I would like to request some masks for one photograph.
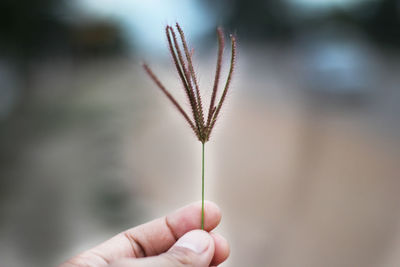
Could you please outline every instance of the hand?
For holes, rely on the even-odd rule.
[[[221,236],[215,233],[207,233],[218,225],[221,219],[221,214],[219,209],[213,202],[205,202],[205,231],[200,230],[201,210],[201,203],[191,204],[176,211],[169,215],[138,226],[123,232],[119,234],[99,245],[76,256],[58,267],[154,267],[191,266],[201,267],[216,266],[226,260],[229,254],[229,246],[226,240]]]

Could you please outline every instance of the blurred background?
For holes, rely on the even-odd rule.
[[[320,267],[399,266],[400,250],[400,4],[397,0],[233,0],[210,1],[148,0],[39,0],[23,1],[1,0],[0,5],[0,267],[53,266],[125,229],[163,215],[188,203],[201,199],[201,146],[185,122],[141,69],[140,63],[145,60],[175,96],[186,101],[167,50],[164,26],[178,21],[184,29],[190,45],[195,48],[194,60],[204,95],[210,95],[217,50],[215,29],[218,24],[238,36],[238,62],[230,94],[211,140],[206,146],[206,198],[215,201],[223,210],[223,220],[217,230],[231,243],[231,257],[222,266]],[[226,47],[224,72],[228,69],[230,48]]]

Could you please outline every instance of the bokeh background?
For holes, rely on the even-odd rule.
[[[211,140],[206,146],[206,198],[215,201],[223,210],[223,220],[217,230],[230,241],[232,251],[229,260],[222,266],[312,267],[399,266],[400,258],[400,4],[397,0],[234,0],[207,1],[151,0],[38,0],[24,1],[2,0],[0,4],[0,267],[53,266],[125,229],[152,219],[201,198],[201,146],[183,120],[141,69],[140,61],[146,61],[175,95],[185,102],[182,90],[167,50],[164,27],[177,21],[183,26],[191,46],[195,48],[194,60],[204,94],[210,95],[217,50],[215,29],[218,24],[238,35],[238,62],[230,94]],[[226,47],[224,74],[228,68],[230,47]]]

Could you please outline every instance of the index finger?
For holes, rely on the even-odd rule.
[[[157,255],[167,251],[179,238],[187,232],[196,229],[200,229],[201,225],[201,203],[197,202],[186,206],[176,211],[171,214],[157,219],[142,225],[127,230],[117,235],[94,248],[85,252],[71,261],[78,261],[91,262],[94,260],[98,263],[103,264],[107,264],[117,259],[127,257],[133,257],[137,258],[141,257]],[[218,225],[221,219],[221,212],[217,205],[211,202],[206,201],[204,206],[205,210],[204,230],[210,231]]]

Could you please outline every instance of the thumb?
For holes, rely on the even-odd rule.
[[[215,247],[213,238],[205,231],[201,230],[193,230],[184,235],[165,253],[156,256],[137,259],[127,259],[119,262],[114,266],[123,267],[153,267],[157,266],[168,267],[178,267],[182,266],[189,267],[208,267],[210,264],[214,254]]]

